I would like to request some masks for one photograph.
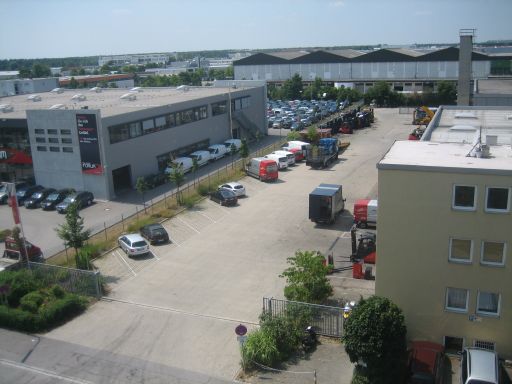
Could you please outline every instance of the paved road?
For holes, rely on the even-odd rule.
[[[409,115],[398,116],[397,110],[376,110],[377,120],[374,126],[350,136],[351,145],[336,164],[326,170],[312,170],[302,164],[280,174],[279,182],[266,184],[251,178],[243,179],[249,195],[235,207],[225,208],[206,200],[193,210],[165,223],[170,231],[173,244],[153,248],[153,257],[132,261],[116,250],[96,263],[109,280],[111,291],[108,298],[92,306],[86,313],[61,327],[44,335],[44,350],[40,343],[22,363],[33,369],[44,369],[67,378],[97,382],[162,382],[158,375],[166,375],[164,382],[176,383],[185,382],[182,376],[197,375],[196,382],[215,382],[234,379],[239,367],[239,352],[234,329],[240,322],[254,328],[261,310],[263,296],[282,298],[285,281],[277,276],[287,267],[286,259],[298,249],[333,252],[338,267],[347,262],[342,257],[350,253],[350,239],[347,234],[352,222],[351,208],[356,198],[377,197],[377,171],[375,165],[395,140],[407,137]],[[330,227],[313,224],[307,218],[308,193],[321,182],[343,183],[348,210],[335,225]],[[346,272],[332,277],[338,295],[348,298],[362,292],[368,296],[372,291],[371,281],[362,287],[354,287]],[[39,375],[33,371],[26,371],[12,363],[2,363],[0,373],[6,372],[22,379],[27,375]],[[318,371],[332,369],[331,363],[319,359],[314,365]],[[12,342],[0,340],[0,349],[5,353],[16,347]],[[19,364],[20,354],[6,358]],[[341,383],[349,383],[349,377],[339,379]],[[71,356],[62,360],[63,353]]]

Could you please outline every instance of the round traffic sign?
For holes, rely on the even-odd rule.
[[[245,325],[239,324],[235,329],[235,333],[239,336],[243,336],[247,333],[247,329]]]

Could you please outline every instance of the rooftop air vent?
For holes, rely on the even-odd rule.
[[[507,115],[506,118],[508,120],[512,120],[512,113],[511,115]]]
[[[140,87],[133,87],[135,88],[131,88],[130,91],[131,92],[143,92],[143,89]]]
[[[41,96],[36,94],[35,95],[31,95],[27,97],[27,100],[30,100],[34,102],[41,101]]]
[[[4,113],[12,112],[13,110],[13,106],[9,104],[1,104],[0,107],[0,111]]]
[[[71,99],[71,100],[76,101],[84,101],[86,100],[86,96],[82,94],[75,94]]]
[[[476,131],[478,128],[474,126],[470,125],[455,125],[451,127],[448,129],[451,131]]]
[[[175,89],[177,90],[184,91],[182,92],[187,92],[189,90],[189,86],[187,85],[183,85],[179,86]]]
[[[62,88],[55,88],[50,91],[52,93],[56,93],[60,94],[64,92],[64,89]]]
[[[98,86],[91,88],[90,91],[93,92],[99,93],[103,90],[102,89],[101,87],[96,87]]]
[[[132,101],[136,100],[136,94],[134,93],[127,93],[123,95],[120,98],[120,99]]]
[[[455,118],[458,119],[475,119],[478,117],[472,112],[456,112],[455,114]]]
[[[63,104],[55,104],[53,105],[47,109],[51,110],[64,109],[65,109],[65,105]]]

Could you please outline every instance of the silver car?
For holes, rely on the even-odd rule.
[[[118,243],[121,249],[129,256],[134,256],[147,254],[150,250],[149,251],[149,246],[145,239],[139,234],[129,234],[118,237]]]
[[[238,197],[242,197],[246,195],[246,191],[243,185],[239,183],[235,182],[230,182],[219,186],[219,189],[226,189],[232,191]]]

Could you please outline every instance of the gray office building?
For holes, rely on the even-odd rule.
[[[171,159],[224,141],[229,138],[251,138],[267,134],[265,109],[266,105],[266,86],[260,82],[232,82],[229,87],[219,87],[137,88],[130,91],[115,89],[93,89],[77,94],[77,90],[42,94],[37,104],[18,95],[8,99],[13,109],[1,118],[26,119],[35,179],[38,184],[55,188],[73,188],[77,190],[89,190],[99,199],[111,199],[124,189],[133,188],[138,177],[163,171]]]

